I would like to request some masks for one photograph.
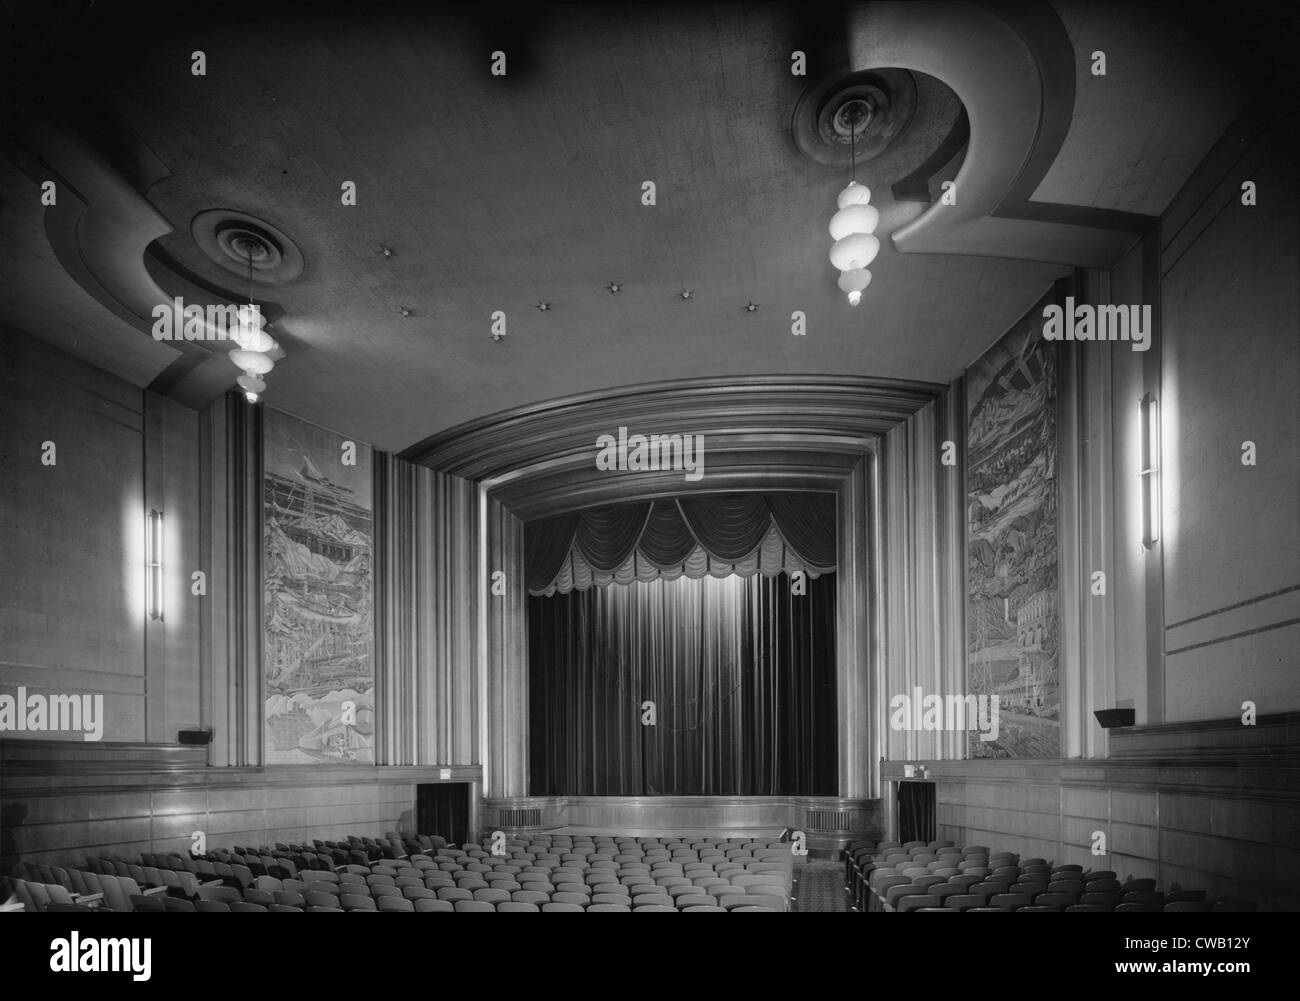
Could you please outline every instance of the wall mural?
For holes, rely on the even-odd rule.
[[[1000,723],[997,740],[981,741],[977,732],[971,733],[970,752],[973,757],[1060,757],[1058,543],[1058,362],[1057,345],[1042,339],[1042,310],[1056,298],[1051,292],[967,371],[967,672],[970,694],[999,697]]]
[[[266,763],[271,764],[309,764],[323,761],[373,763],[373,521],[370,447],[267,408],[264,418],[264,576]]]

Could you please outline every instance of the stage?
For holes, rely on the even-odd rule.
[[[880,800],[793,796],[693,796],[623,797],[562,796],[558,797],[519,797],[484,800],[484,831],[612,834],[633,837],[678,836],[743,837],[759,839],[778,839],[786,829],[805,832],[807,849],[819,856],[834,855],[851,840],[881,837]]]

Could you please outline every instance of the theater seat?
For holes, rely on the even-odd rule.
[[[1225,899],[1218,901],[1213,904],[1213,912],[1219,913],[1228,912],[1252,912],[1256,911],[1257,907],[1253,901],[1249,901]]]
[[[746,895],[745,906],[757,906],[770,907],[778,911],[785,912],[788,908],[788,902],[786,897],[774,894],[760,894],[751,892]]]
[[[514,913],[540,912],[540,908],[536,903],[507,900],[496,905],[497,912]]]
[[[227,903],[243,899],[240,891],[232,887],[221,885],[223,886],[200,886],[197,893],[201,901],[215,901]]]
[[[222,912],[229,913],[231,910],[230,905],[221,901],[207,900],[201,899],[195,902],[195,907],[197,911],[204,912]]]
[[[479,900],[457,900],[454,905],[455,911],[459,913],[465,912],[474,913],[484,913],[495,912],[496,908],[493,904],[487,901]]]

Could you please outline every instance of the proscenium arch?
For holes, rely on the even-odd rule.
[[[479,607],[477,668],[480,686],[480,735],[486,799],[528,796],[528,678],[522,523],[584,507],[691,492],[818,491],[837,495],[837,599],[836,654],[839,796],[855,800],[879,797],[879,765],[885,745],[879,722],[884,629],[881,446],[886,433],[947,391],[943,385],[858,377],[758,377],[726,380],[686,380],[591,393],[496,414],[437,435],[407,450],[401,457],[478,483],[480,579],[487,595]],[[705,475],[696,482],[686,481],[681,471],[615,472],[596,469],[596,439],[622,426],[632,433],[703,434]],[[492,573],[504,570],[507,595],[490,596]]]

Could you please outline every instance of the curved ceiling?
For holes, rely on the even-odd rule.
[[[517,17],[451,15],[422,5],[169,8],[165,13],[74,4],[20,11],[12,56],[24,118],[0,209],[10,240],[0,279],[19,292],[0,303],[0,321],[46,339],[126,379],[199,406],[238,374],[219,349],[153,342],[140,312],[169,293],[214,301],[248,294],[245,286],[202,251],[190,222],[211,208],[249,214],[283,232],[303,251],[302,275],[277,287],[256,287],[287,354],[269,378],[268,404],[395,451],[483,415],[614,387],[687,378],[825,374],[949,382],[1071,266],[1106,263],[1163,207],[1244,101],[1244,87],[1224,70],[1207,96],[1195,75],[1200,41],[1170,16],[1065,2],[1052,5],[853,4],[531,7]],[[893,198],[895,177],[859,173],[875,189],[884,243],[861,307],[850,308],[836,288],[826,229],[844,174],[800,156],[790,134],[791,115],[811,77],[839,62],[858,69],[898,66],[933,75],[955,90],[970,114],[970,147],[953,161],[961,191],[987,193],[944,219],[941,204]],[[1078,57],[1098,47],[1113,54],[1104,98]],[[40,182],[53,176],[63,183],[58,207],[42,206]],[[792,51],[808,54],[809,77],[790,74]],[[490,74],[492,51],[507,53],[506,77]],[[491,339],[492,313],[506,313],[507,336]],[[356,206],[341,204],[342,182],[356,182]],[[806,314],[807,336],[791,335],[793,312]],[[191,74],[193,51],[204,51],[206,75]],[[656,183],[656,205],[642,205],[643,182]],[[1005,58],[987,73],[991,38]]]
[[[704,378],[603,391],[492,415],[432,437],[405,451],[400,458],[482,483],[490,496],[524,521],[597,505],[686,494],[760,490],[837,491],[891,428],[942,394],[944,385],[853,377],[737,377],[725,386]],[[692,479],[682,468],[601,470],[594,461],[602,434],[618,440],[624,426],[628,435],[698,435],[702,476]]]

